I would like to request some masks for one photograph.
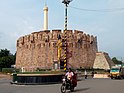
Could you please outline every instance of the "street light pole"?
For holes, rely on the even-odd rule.
[[[69,3],[73,0],[64,0],[61,2],[65,4],[65,30],[67,30],[67,18],[68,20],[67,15],[67,10]]]
[[[68,20],[67,15],[68,17],[67,11],[68,13],[67,9],[68,5],[66,3],[65,10],[65,30],[67,30],[67,22]]]
[[[69,3],[73,0],[64,0],[61,2],[65,4],[65,23],[64,36],[64,47],[65,45],[64,50],[64,71],[68,70],[67,69],[67,18],[68,20],[67,15],[67,10]]]

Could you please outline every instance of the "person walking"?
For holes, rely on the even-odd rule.
[[[87,73],[86,68],[84,72],[85,78],[86,80],[87,78]]]
[[[92,78],[94,77],[94,72],[93,70],[91,74]]]

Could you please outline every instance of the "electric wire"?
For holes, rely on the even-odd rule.
[[[99,10],[93,9],[89,9],[79,8],[71,6],[68,7],[78,10],[83,11],[96,12],[113,12],[124,11],[124,8],[119,8],[107,9],[97,9]]]

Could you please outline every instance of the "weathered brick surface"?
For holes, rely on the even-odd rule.
[[[42,68],[40,69],[47,68],[53,68],[53,64],[58,61],[57,54],[57,46],[58,36],[59,34],[62,38],[62,39],[64,38],[64,34],[63,31],[59,30],[54,30],[50,31],[43,31],[31,33],[32,34],[21,37],[17,40],[17,50],[16,63],[16,67],[18,68],[22,68],[22,66],[25,70],[26,71],[33,71],[37,69],[38,68]],[[76,31],[78,30],[72,31],[73,30],[68,30],[67,33],[67,39],[68,61],[68,66],[72,66],[73,68],[86,67],[93,67],[93,63],[95,59],[96,52],[98,51],[97,48],[97,38],[93,36],[88,35],[84,33],[81,31]],[[64,52],[63,53],[63,48],[62,51],[62,56]]]
[[[108,70],[112,67],[110,66],[114,66],[114,63],[109,56],[108,53],[102,52],[98,52],[97,54],[96,52],[96,57],[94,63],[93,68],[98,69],[103,69]]]

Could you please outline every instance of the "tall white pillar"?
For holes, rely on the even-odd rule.
[[[48,30],[48,8],[45,4],[44,11],[44,30]]]

